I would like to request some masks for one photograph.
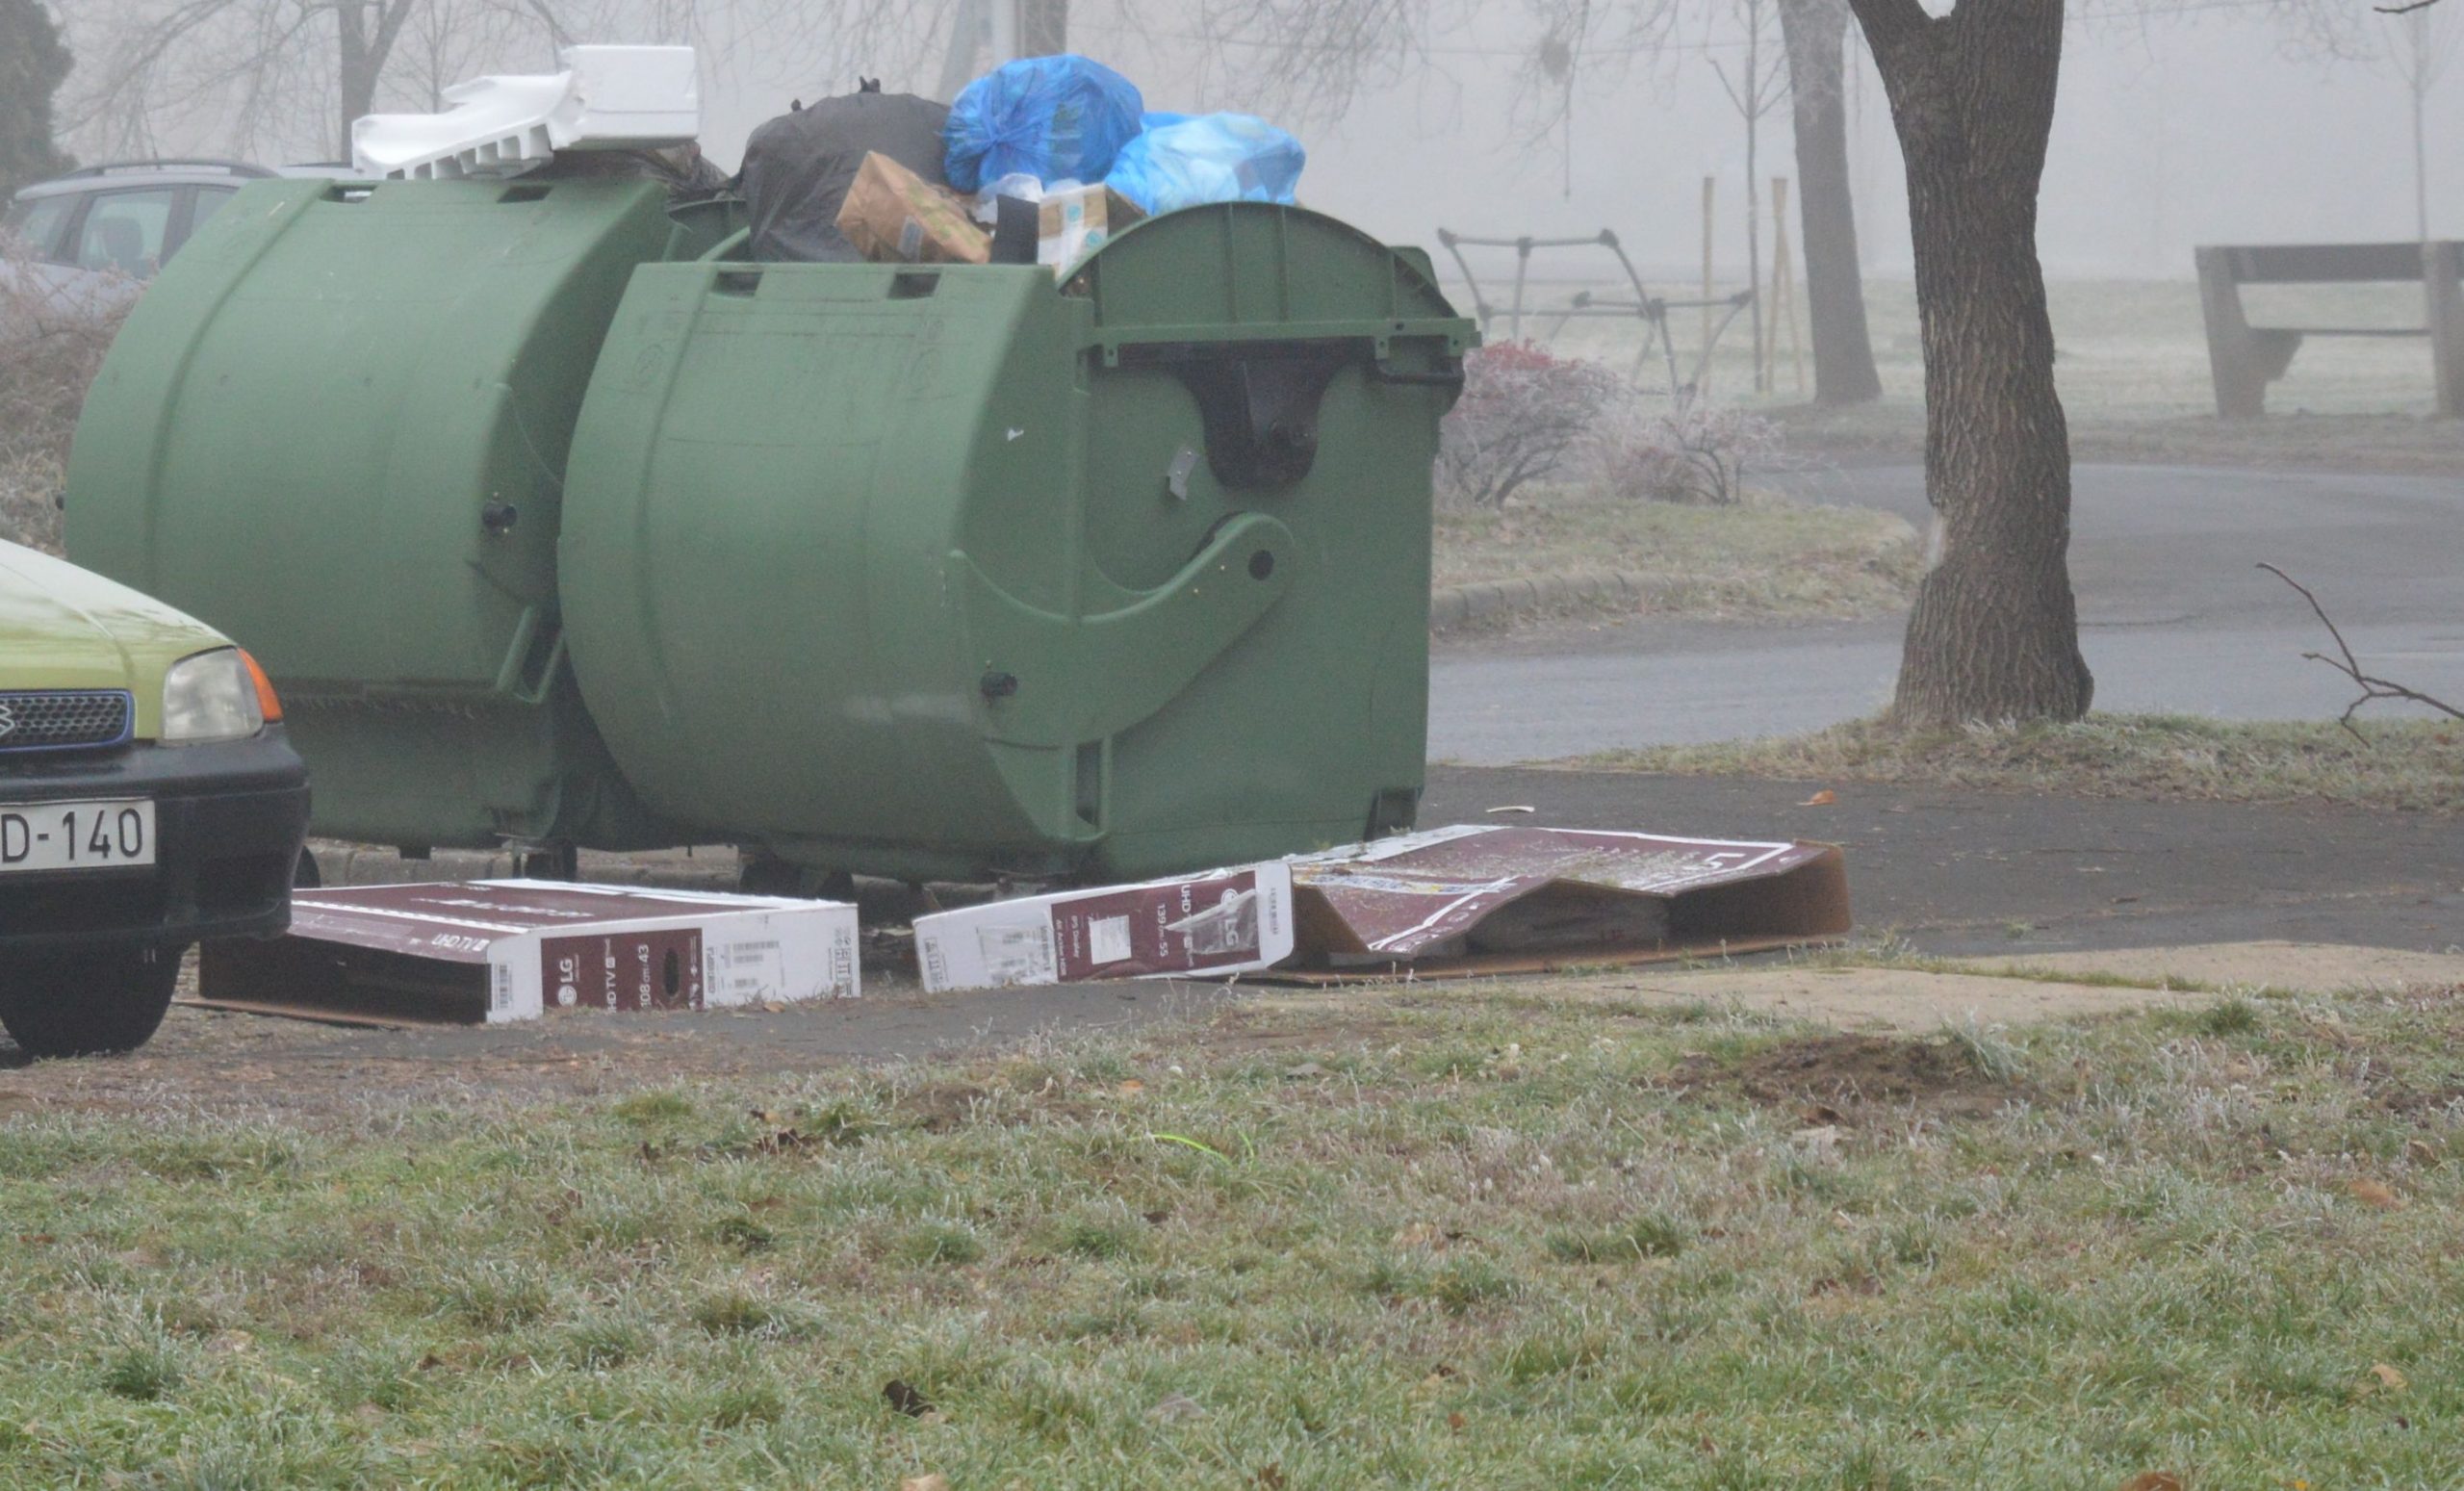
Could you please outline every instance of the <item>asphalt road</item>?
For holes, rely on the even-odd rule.
[[[2333,718],[2352,695],[2345,680],[2300,655],[2329,642],[2298,596],[2253,566],[2273,561],[2317,591],[2367,667],[2446,699],[2464,699],[2464,482],[2453,478],[2086,464],[2075,469],[2072,570],[2099,709],[2177,711],[2235,718]],[[1899,661],[1901,620],[1785,627],[1642,620],[1440,646],[1432,667],[1429,752],[1433,759],[1490,764],[1553,758],[1622,745],[1694,742],[1807,731],[1870,712],[1886,703]],[[1930,520],[1917,466],[1894,465],[1807,473],[1790,483],[1807,498],[1893,510],[1923,528]]]
[[[2271,805],[2080,799],[1915,784],[1835,784],[1529,769],[1434,767],[1421,814],[1424,824],[1489,821],[1738,838],[1810,839],[1839,843],[1846,852],[1852,902],[1861,934],[1896,934],[1928,953],[1969,955],[2278,939],[2452,952],[2464,938],[2464,836],[2450,818],[2309,804]],[[1835,802],[1808,807],[1814,786],[1832,787]],[[1507,804],[1535,810],[1502,820],[1488,810]]]

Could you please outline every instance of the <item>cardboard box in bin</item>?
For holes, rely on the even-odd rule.
[[[1101,184],[1049,192],[1039,202],[1038,262],[1052,268],[1056,275],[1063,275],[1106,243],[1112,236],[1146,216],[1136,204]]]
[[[1055,984],[1092,979],[1213,977],[1264,969],[1290,956],[1294,946],[1291,874],[1281,862],[1267,862],[1167,880],[1004,900],[918,917],[913,925],[919,969],[927,991]]]
[[[270,941],[211,943],[201,955],[198,1002],[217,1007],[398,1020],[488,1024],[537,1018],[549,1009],[698,1010],[859,995],[860,985],[857,911],[842,903],[531,881],[488,881],[367,887],[296,892],[290,933]]]
[[[989,259],[991,235],[970,219],[967,204],[945,188],[933,185],[888,156],[871,151],[861,163],[835,219],[839,231],[868,260],[880,262],[985,264]]]

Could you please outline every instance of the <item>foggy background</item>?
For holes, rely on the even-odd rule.
[[[2391,56],[2399,23],[2360,19],[2352,35],[2381,56],[2327,59],[2275,23],[2264,0],[2196,0],[2149,17],[2090,4],[2073,19],[2041,208],[2040,241],[2048,274],[2060,278],[2189,278],[2194,244],[2414,237],[2409,103]],[[1429,44],[1430,55],[1396,81],[1373,80],[1332,122],[1285,118],[1311,151],[1302,198],[1393,241],[1430,244],[1438,225],[1478,235],[1574,235],[1613,227],[1664,294],[1701,273],[1701,178],[1719,178],[1715,249],[1725,279],[1743,279],[1745,129],[1709,65],[1742,66],[1742,29],[1724,7],[1703,8],[1658,50],[1624,56],[1601,44],[1579,62],[1565,121],[1523,81],[1537,31],[1524,6],[1495,5]],[[764,38],[758,24],[687,25],[652,10],[625,22],[600,18],[573,39],[605,42],[692,39],[702,45],[706,153],[732,169],[748,131],[789,101],[851,89],[855,66]],[[312,64],[288,80],[311,104],[158,103],[141,130],[63,109],[71,146],[89,161],[134,154],[239,154],[268,161],[329,158],[337,152]],[[1254,99],[1255,69],[1235,50],[1202,58],[1173,8],[1082,4],[1071,14],[1072,48],[1113,64],[1142,85],[1151,109],[1243,107]],[[1864,268],[1870,279],[1906,278],[1911,263],[1900,167],[1882,90],[1850,27],[1852,161]],[[2464,80],[2450,74],[2429,94],[2429,224],[2433,236],[2464,236],[2464,167],[2441,148],[2464,133]],[[917,16],[907,34],[870,48],[865,71],[894,90],[934,93],[940,74],[939,6],[870,8]],[[535,34],[456,46],[452,36],[425,39],[443,82],[483,70],[549,70],[553,50]],[[80,59],[63,103],[91,80],[112,24],[143,0],[76,0],[61,9]],[[1762,121],[1759,176],[1795,174],[1785,101]],[[387,105],[423,109],[432,83],[399,61],[387,76]],[[2440,43],[2451,55],[2460,15],[2439,8]],[[1762,54],[1776,62],[1776,25]]]

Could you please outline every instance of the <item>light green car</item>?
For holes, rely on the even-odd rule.
[[[0,1023],[31,1056],[79,1055],[130,1049],[149,1040],[168,1008],[183,949],[201,938],[271,935],[284,930],[309,808],[304,766],[284,736],[279,703],[253,660],[212,629],[145,596],[59,559],[0,540]]]

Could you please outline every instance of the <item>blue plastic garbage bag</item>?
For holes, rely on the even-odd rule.
[[[1143,101],[1135,84],[1103,64],[1073,54],[1015,60],[969,84],[953,104],[944,130],[946,177],[953,188],[971,194],[985,183],[1014,172],[1047,181],[1102,181],[1120,148],[1141,130]]]
[[[1306,159],[1302,144],[1291,134],[1251,116],[1225,113],[1154,123],[1122,148],[1106,184],[1152,215],[1211,202],[1239,200],[1291,203]]]

